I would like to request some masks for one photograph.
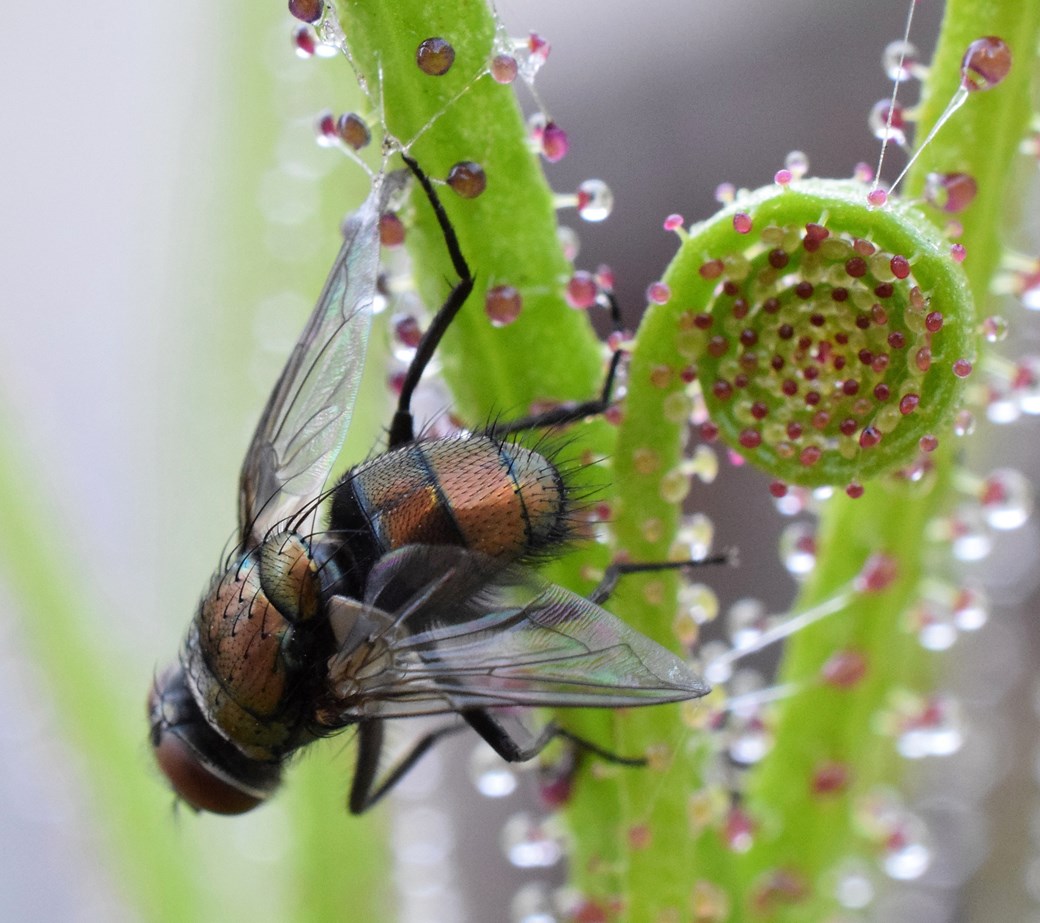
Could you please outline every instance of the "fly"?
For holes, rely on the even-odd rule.
[[[435,741],[458,725],[433,730],[386,763],[385,721],[421,715],[460,715],[507,761],[533,758],[555,736],[571,736],[554,724],[533,732],[522,718],[528,707],[625,707],[687,700],[709,692],[680,659],[600,607],[609,586],[586,598],[542,579],[526,564],[557,553],[573,536],[573,510],[565,473],[550,454],[518,445],[513,433],[577,420],[605,409],[618,359],[612,363],[602,398],[463,436],[417,440],[410,407],[412,395],[439,342],[472,290],[474,281],[437,193],[415,161],[401,153],[434,210],[459,281],[431,322],[405,375],[385,452],[352,469],[327,493],[325,480],[346,436],[362,372],[376,294],[380,217],[406,184],[406,171],[378,173],[366,200],[345,224],[344,241],[320,298],[269,398],[239,476],[238,549],[212,579],[190,625],[178,662],[156,678],[148,700],[152,744],[160,767],[179,797],[196,809],[231,814],[248,811],[274,793],[289,756],[312,741],[353,726],[360,744],[348,805],[357,814],[378,801]],[[316,510],[331,497],[328,528],[315,530]]]

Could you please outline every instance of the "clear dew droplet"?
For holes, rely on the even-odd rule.
[[[877,140],[887,140],[904,148],[907,144],[905,119],[902,107],[897,102],[894,106],[890,99],[883,99],[874,104],[868,116],[868,127]]]
[[[580,251],[580,239],[577,233],[573,228],[561,224],[557,229],[557,238],[565,259],[569,262],[573,262]]]
[[[930,848],[924,841],[910,839],[894,835],[892,843],[883,853],[882,867],[891,878],[902,881],[914,880],[921,877],[930,865],[932,856]]]
[[[1003,531],[1016,529],[1022,526],[1031,515],[1034,502],[1032,484],[1021,472],[1008,468],[1001,468],[993,471],[986,479],[982,487],[980,499],[986,523],[992,528]]]
[[[841,863],[835,871],[834,886],[834,896],[840,905],[851,910],[860,910],[869,906],[875,897],[875,888],[870,869],[862,860],[851,858]]]
[[[516,790],[518,782],[517,775],[512,765],[506,762],[493,750],[483,742],[474,747],[469,763],[469,773],[474,785],[481,794],[489,798],[500,798],[508,796]]]
[[[582,182],[577,189],[577,210],[582,219],[591,222],[597,222],[605,220],[611,213],[614,203],[614,197],[611,189],[604,181],[597,179],[589,179]]]
[[[919,759],[930,756],[948,756],[958,751],[963,743],[963,731],[959,705],[951,696],[935,695],[923,702],[917,713],[905,717],[903,729],[897,738],[896,745],[899,753],[909,759]]]
[[[720,685],[729,681],[733,673],[732,663],[728,659],[731,653],[731,647],[723,641],[713,641],[702,645],[700,652],[700,658],[704,664],[704,676],[708,683],[714,685]]]
[[[562,859],[564,852],[561,837],[553,833],[546,821],[535,819],[527,813],[517,813],[508,819],[503,828],[500,841],[503,850],[509,862],[518,868],[547,868],[555,865]]]
[[[558,918],[553,909],[552,896],[548,886],[543,882],[530,882],[521,886],[514,895],[510,904],[510,923],[557,923]]]
[[[744,766],[749,766],[758,762],[767,755],[773,745],[773,738],[761,716],[755,715],[747,717],[732,718],[727,729],[729,733],[728,756],[735,762]]]
[[[951,550],[955,559],[964,562],[980,561],[985,559],[992,550],[993,540],[983,516],[981,509],[975,505],[962,505],[948,523],[952,539]]]
[[[707,556],[711,549],[714,538],[714,523],[710,517],[702,513],[696,513],[684,516],[677,535],[677,539],[684,547],[684,554],[691,560],[699,560]]]
[[[904,39],[900,39],[890,42],[884,49],[882,56],[882,66],[888,79],[898,82],[902,82],[912,79],[921,73],[920,52],[914,44]]]
[[[679,606],[687,611],[699,626],[714,621],[717,617],[719,609],[719,603],[716,593],[705,584],[697,583],[681,586],[679,592]]]
[[[995,343],[1004,341],[1007,337],[1009,329],[1009,323],[1005,317],[998,315],[992,315],[983,320],[982,327],[982,332],[987,342]]]
[[[786,569],[795,577],[804,577],[812,572],[816,561],[816,550],[815,529],[811,524],[804,522],[795,522],[787,526],[781,534],[779,541],[779,551],[780,559]]]
[[[972,586],[964,586],[958,593],[953,606],[953,610],[956,627],[963,632],[976,631],[985,625],[988,620],[989,610],[989,602],[984,592],[979,588]]]
[[[949,649],[957,641],[958,633],[952,610],[938,601],[923,600],[911,611],[910,620],[920,643],[926,650],[941,651]]]
[[[808,173],[809,167],[809,160],[807,155],[803,151],[795,150],[790,152],[786,155],[784,163],[792,178],[797,180],[803,177]]]
[[[742,598],[731,605],[726,614],[726,621],[727,633],[734,648],[738,649],[751,646],[758,640],[766,626],[765,621],[767,613],[765,606],[761,600],[754,598]]]

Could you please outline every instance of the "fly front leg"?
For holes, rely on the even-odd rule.
[[[459,280],[453,288],[433,319],[420,341],[403,381],[397,409],[390,427],[388,443],[390,450],[414,440],[414,424],[410,404],[415,390],[427,366],[445,333],[472,291],[475,280],[461,250],[456,233],[433,185],[414,159],[402,153],[402,158],[415,176],[430,203],[442,233],[447,251]]]
[[[462,252],[455,230],[431,181],[415,160],[402,152],[402,158],[421,186],[434,212],[454,269],[459,279],[438,311],[421,339],[403,380],[398,404],[389,431],[388,447],[392,449],[414,440],[414,421],[411,409],[411,400],[421,378],[443,337],[473,290],[475,279]],[[497,437],[527,430],[564,425],[604,413],[610,407],[617,370],[623,355],[619,348],[613,355],[601,393],[597,398],[490,427],[486,434]],[[620,312],[614,293],[606,293],[615,331],[620,332]]]

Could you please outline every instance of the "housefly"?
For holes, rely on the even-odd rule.
[[[196,809],[230,814],[248,811],[275,791],[289,757],[308,743],[350,726],[358,731],[358,754],[348,806],[356,814],[373,805],[450,726],[433,731],[390,759],[384,735],[387,720],[422,715],[462,716],[506,761],[530,760],[561,730],[553,723],[535,733],[523,719],[527,707],[623,707],[686,700],[708,692],[682,661],[599,606],[603,594],[583,597],[546,581],[526,566],[531,559],[552,556],[572,537],[573,502],[565,473],[549,453],[524,448],[511,435],[521,430],[572,421],[602,410],[605,398],[515,423],[448,438],[415,438],[410,405],[413,392],[441,337],[475,284],[433,185],[410,156],[402,155],[433,208],[459,280],[425,333],[404,378],[386,452],[352,469],[327,493],[323,485],[346,435],[362,372],[377,286],[380,217],[407,183],[407,171],[379,173],[366,200],[345,222],[344,241],[317,303],[263,411],[240,475],[238,546],[203,593],[177,663],[156,678],[148,699],[152,743],[159,765],[179,797]],[[330,498],[328,527],[316,530],[317,509]]]

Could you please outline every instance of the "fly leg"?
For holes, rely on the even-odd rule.
[[[383,799],[437,742],[464,729],[467,725],[455,722],[436,728],[422,737],[380,779],[380,762],[383,748],[384,732],[382,720],[368,720],[359,724],[357,761],[348,804],[351,814],[362,814]],[[525,762],[534,758],[555,738],[565,739],[582,752],[592,753],[605,761],[620,765],[637,767],[646,766],[646,759],[620,756],[569,731],[552,722],[529,740],[522,742],[486,710],[462,712],[466,720],[503,759],[509,762]]]
[[[605,602],[613,592],[619,580],[626,575],[638,573],[648,573],[672,570],[682,570],[704,566],[735,563],[736,553],[731,550],[719,554],[695,560],[655,562],[615,562],[608,566],[600,583],[586,598],[597,604]]]
[[[620,765],[638,767],[646,765],[646,759],[639,757],[629,757],[621,756],[567,730],[552,720],[536,734],[517,724],[511,731],[499,717],[486,710],[475,710],[462,713],[466,720],[489,745],[507,762],[526,762],[538,755],[553,739],[565,739],[581,751],[591,753],[608,762]],[[518,727],[527,739],[519,740]]]
[[[475,280],[462,252],[454,229],[432,183],[415,160],[403,152],[402,159],[417,179],[432,207],[443,236],[448,254],[459,279],[438,311],[421,339],[403,380],[398,404],[389,431],[388,447],[392,449],[414,440],[414,423],[410,406],[415,389],[441,340],[472,291]],[[615,378],[622,355],[618,349],[613,355],[600,396],[594,399],[552,409],[544,413],[492,426],[487,431],[489,435],[500,436],[531,429],[563,425],[601,414],[610,406]],[[615,331],[621,329],[619,308],[613,293],[606,294]]]
[[[402,152],[402,158],[415,176],[431,205],[443,236],[448,254],[459,279],[440,308],[422,337],[407,371],[402,385],[397,409],[390,427],[388,443],[390,449],[414,441],[414,424],[410,404],[415,389],[444,334],[451,324],[473,289],[475,280],[461,250],[455,231],[431,182],[414,159]]]
[[[486,431],[489,436],[500,437],[534,429],[555,427],[577,422],[591,416],[602,415],[610,407],[615,379],[622,356],[622,351],[618,348],[613,354],[599,397],[581,402],[564,404],[541,413],[490,426]],[[612,292],[607,292],[606,296],[615,332],[621,332],[620,310],[617,301]]]
[[[424,755],[440,740],[465,729],[465,724],[455,722],[436,728],[419,739],[397,762],[388,773],[380,777],[380,762],[383,746],[384,733],[382,720],[368,720],[359,724],[357,761],[348,802],[349,810],[352,814],[361,814],[379,802]]]
[[[515,718],[488,710],[463,711],[464,718],[502,758],[509,762],[524,762],[534,758],[553,740],[559,738],[567,741],[575,747],[579,754],[592,754],[609,763],[626,766],[638,767],[647,765],[647,758],[620,755],[570,731],[552,720],[535,735]],[[617,562],[608,567],[600,584],[586,597],[597,604],[604,602],[612,593],[621,577],[629,574],[676,570],[734,562],[735,554],[728,552],[694,561],[636,563],[628,562]]]

